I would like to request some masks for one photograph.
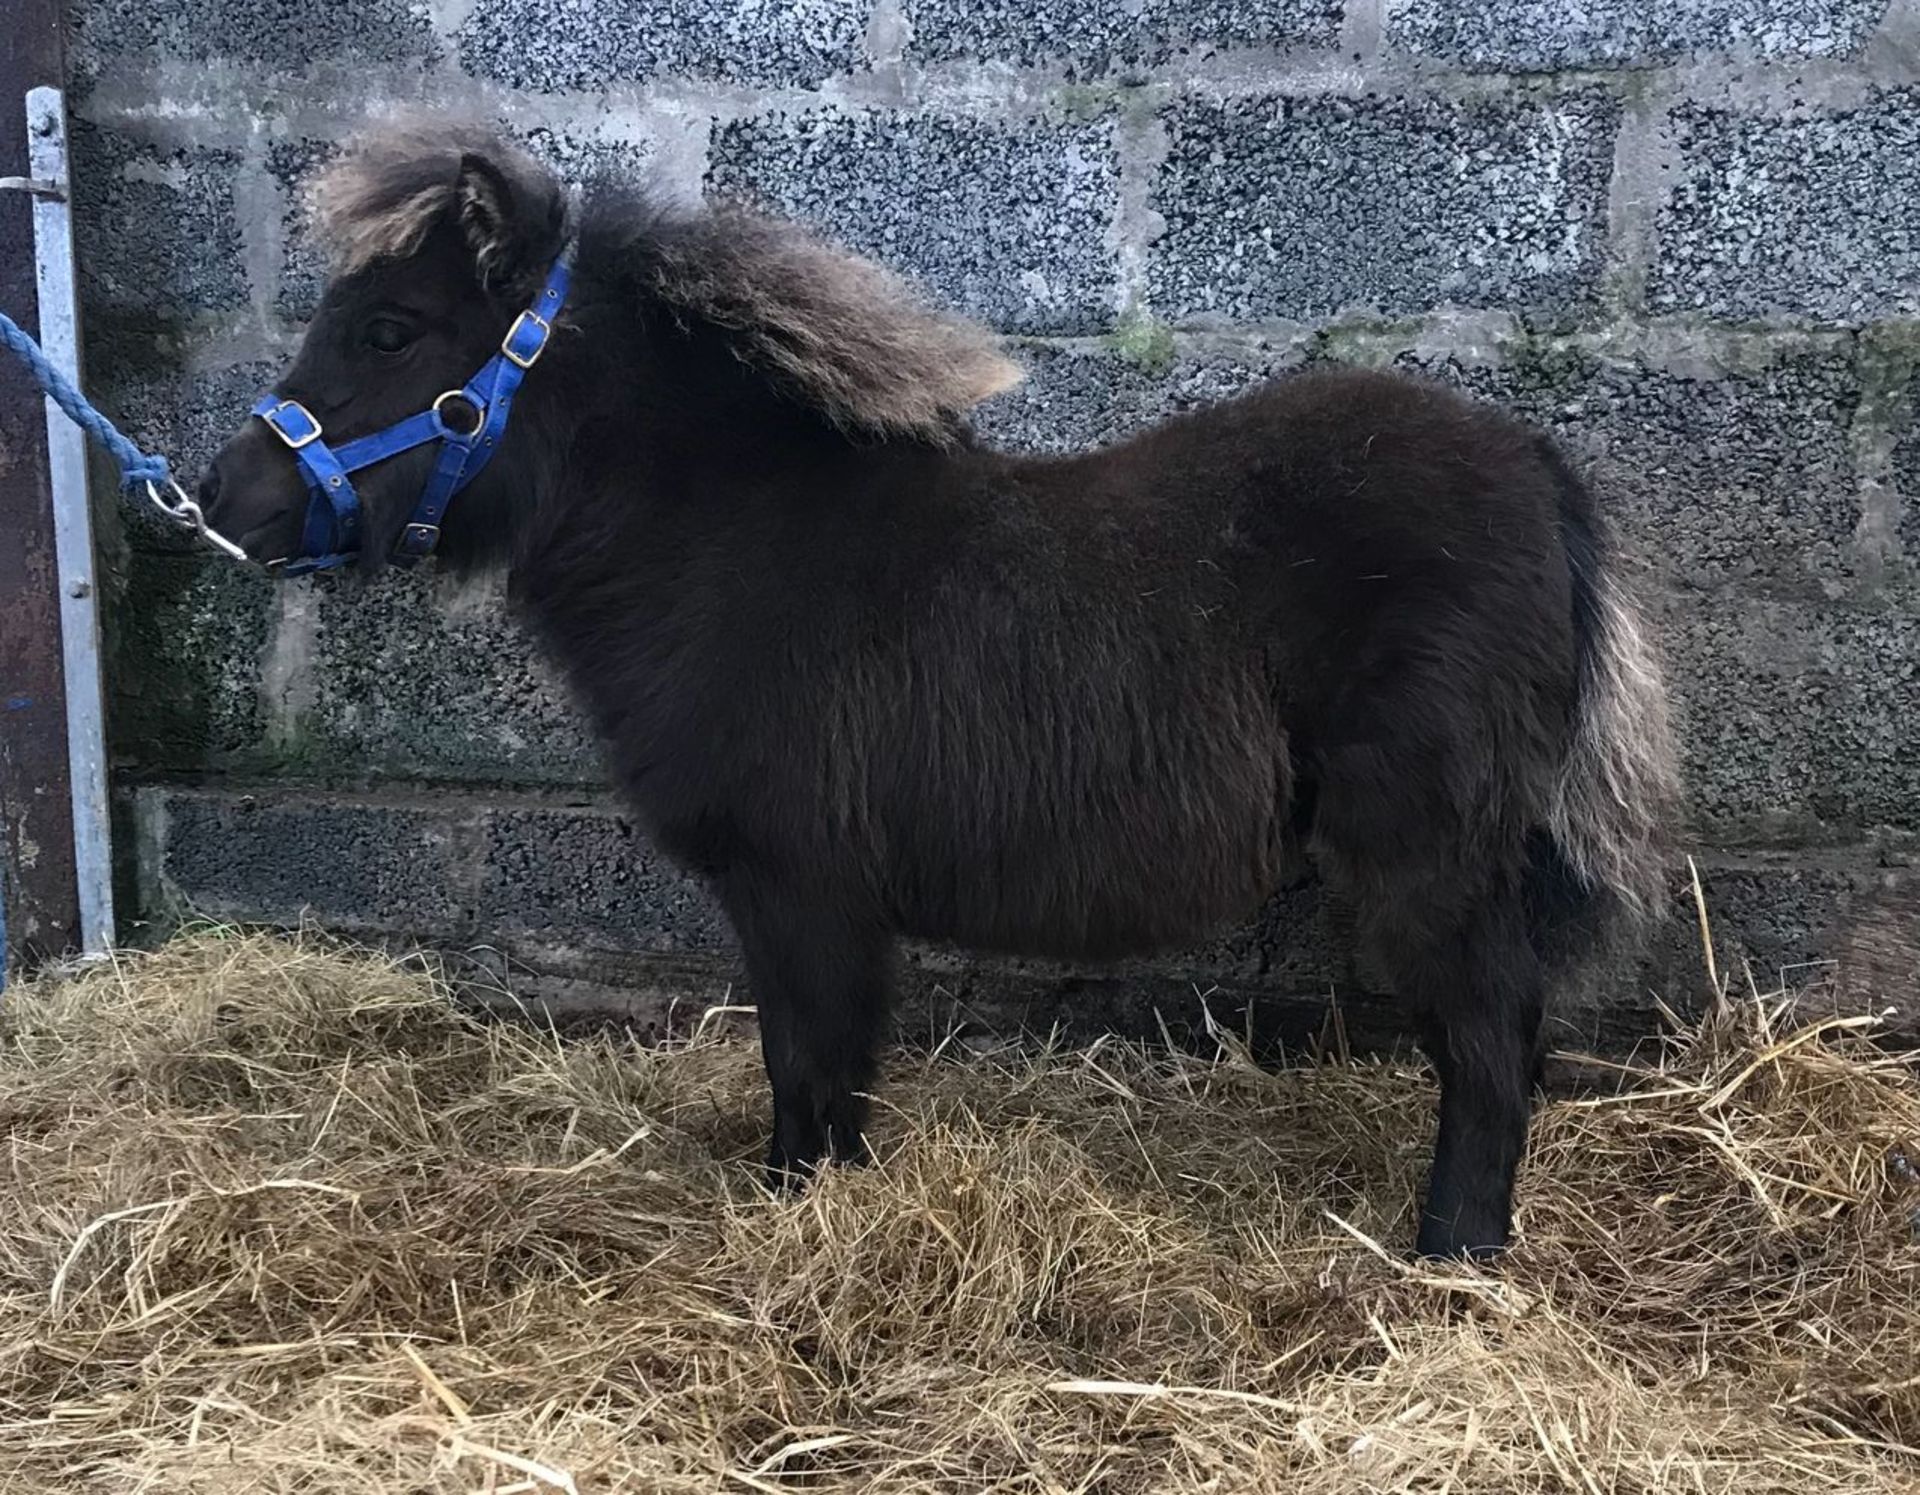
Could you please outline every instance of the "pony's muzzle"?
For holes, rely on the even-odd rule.
[[[306,497],[284,447],[257,421],[250,421],[230,438],[199,475],[193,497],[208,527],[236,543],[250,559],[265,560],[288,556],[299,541]]]

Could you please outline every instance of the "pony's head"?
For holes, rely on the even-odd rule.
[[[282,410],[249,420],[207,467],[198,498],[211,524],[238,542],[253,559],[272,561],[300,553],[310,505],[328,485],[343,486],[296,455],[311,431],[333,453],[436,408],[447,430],[468,435],[487,414],[453,395],[489,365],[567,244],[566,197],[559,179],[523,154],[482,136],[447,130],[386,133],[355,149],[319,179],[313,193],[314,221],[330,261],[330,279],[297,353],[271,393]],[[368,560],[391,554],[442,456],[441,442],[429,440],[355,470],[343,480],[357,496],[357,549]],[[507,463],[470,479],[474,489],[512,480]]]
[[[802,422],[828,440],[952,443],[973,406],[1022,377],[984,329],[930,308],[884,268],[820,242],[796,227],[732,206],[665,208],[631,184],[599,183],[578,215],[561,180],[519,150],[485,134],[440,126],[387,130],[352,149],[315,184],[316,230],[331,259],[331,278],[292,365],[205,472],[199,497],[209,522],[260,561],[317,555],[332,495],[354,495],[352,551],[368,563],[437,546],[445,517],[447,545],[461,559],[502,554],[515,521],[542,501],[567,456],[573,479],[591,444],[569,441],[567,427],[590,421],[628,456],[641,439],[692,441],[704,430],[735,452],[756,420]],[[443,515],[420,507],[459,461],[461,437],[481,459],[462,471]],[[509,405],[489,398],[496,373],[524,387],[507,430],[486,423]],[[555,291],[558,282],[577,253],[578,271],[571,297]]]

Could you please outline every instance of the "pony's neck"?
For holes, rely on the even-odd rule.
[[[625,433],[635,452],[670,470],[690,464],[758,477],[803,453],[811,461],[838,455],[857,462],[862,444],[833,429],[818,413],[783,395],[764,375],[742,362],[721,330],[702,322],[683,324],[661,307],[647,305],[586,328],[591,384],[577,407]],[[619,462],[618,442],[595,453]]]
[[[968,458],[915,441],[853,441],[812,412],[780,397],[763,379],[696,331],[599,361],[589,336],[575,343],[592,378],[554,387],[551,397],[577,401],[565,414],[565,437],[543,475],[545,490],[512,564],[509,585],[513,606],[544,641],[603,736],[616,740],[639,718],[663,730],[732,691],[816,621],[820,588],[844,586],[847,575],[914,564],[960,503],[950,465]],[[699,658],[707,665],[689,676],[685,661]]]
[[[513,566],[548,607],[566,607],[566,591],[639,568],[670,579],[685,575],[689,556],[776,546],[786,526],[803,525],[811,532],[859,528],[862,513],[925,500],[954,454],[918,440],[863,437],[841,431],[742,361],[719,330],[703,323],[684,326],[660,309],[609,309],[589,299],[554,377],[544,388],[538,422],[546,434],[532,443],[538,465],[524,489],[535,496]]]

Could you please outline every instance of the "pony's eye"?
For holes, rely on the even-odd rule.
[[[377,318],[368,325],[365,335],[368,346],[381,353],[393,354],[404,350],[415,338],[411,328],[404,323],[391,318]]]

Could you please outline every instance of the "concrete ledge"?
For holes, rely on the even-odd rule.
[[[308,917],[343,933],[451,950],[566,1021],[616,1020],[663,1032],[717,1003],[747,1001],[726,923],[704,890],[658,858],[615,807],[526,797],[331,795],[151,784],[122,798],[129,839],[141,849],[128,881],[140,918],[161,926],[185,910],[241,922],[293,925]],[[909,951],[898,1011],[902,1035],[1049,1033],[1087,1040],[1105,1031],[1148,1040],[1199,1032],[1206,1012],[1265,1046],[1297,1046],[1341,1031],[1357,1049],[1388,1045],[1408,1030],[1408,1015],[1355,965],[1342,912],[1311,882],[1279,895],[1253,924],[1194,951],[1095,968],[989,958],[924,947]],[[1763,991],[1781,984],[1830,1003],[1848,950],[1877,983],[1844,988],[1849,1002],[1913,1000],[1914,984],[1892,980],[1908,959],[1920,980],[1920,923],[1903,926],[1901,910],[1920,907],[1920,874],[1883,865],[1865,849],[1810,857],[1705,856],[1702,866],[1721,970],[1738,973],[1745,959]],[[1685,1011],[1708,992],[1690,891],[1676,876],[1671,915],[1642,959],[1560,996],[1551,1035],[1558,1047],[1617,1051],[1659,1030],[1656,998]]]

